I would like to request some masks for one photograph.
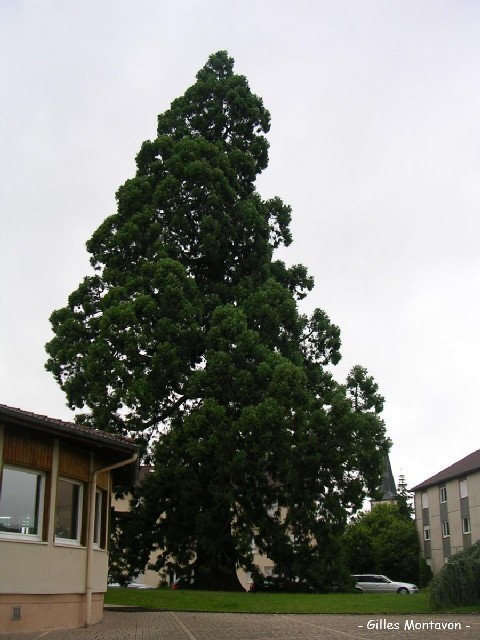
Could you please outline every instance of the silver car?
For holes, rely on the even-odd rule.
[[[355,590],[359,592],[374,592],[378,593],[395,592],[399,594],[403,594],[418,593],[419,590],[417,586],[413,584],[404,582],[396,582],[383,575],[375,574],[352,575],[355,580]]]

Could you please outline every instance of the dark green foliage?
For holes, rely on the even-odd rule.
[[[430,566],[426,562],[424,558],[420,558],[419,579],[419,585],[420,589],[427,587],[430,583],[433,577],[433,573]]]
[[[420,547],[415,524],[411,518],[402,514],[397,505],[385,503],[376,505],[368,512],[359,514],[355,521],[348,526],[344,537],[344,541],[348,565],[352,574],[368,572],[386,575],[395,581],[404,581],[417,584],[419,577],[419,557]]]
[[[233,73],[233,60],[224,52],[217,52],[197,75],[197,81],[159,117],[156,139],[143,143],[137,158],[137,174],[117,191],[118,210],[96,230],[87,244],[95,274],[88,277],[70,297],[66,307],[51,314],[54,337],[48,344],[48,366],[65,392],[70,407],[84,409],[81,419],[102,429],[134,436],[156,468],[140,488],[118,543],[133,572],[141,569],[151,545],[162,551],[157,566],[193,567],[199,587],[235,588],[237,566],[252,570],[252,538],[286,576],[301,576],[323,585],[343,572],[337,547],[349,513],[359,509],[367,493],[378,486],[384,455],[389,445],[380,415],[383,404],[375,383],[362,367],[354,368],[345,386],[336,383],[327,368],[340,360],[340,331],[319,308],[308,317],[299,313],[297,304],[314,285],[304,265],[288,266],[272,257],[276,248],[290,243],[290,208],[277,197],[264,201],[255,190],[255,177],[267,166],[270,117],[260,98],[251,93],[246,78]]]
[[[138,576],[148,564],[151,549],[153,545],[153,533],[148,514],[134,509],[126,513],[112,511],[110,525],[109,566],[109,582],[118,583],[124,587],[134,578]],[[137,487],[131,487],[133,506],[141,500]],[[123,497],[122,493],[117,497]]]
[[[402,514],[410,518],[414,517],[413,497],[413,493],[408,490],[407,483],[403,474],[399,476],[398,491],[398,496],[396,501],[399,509]]]
[[[433,609],[440,609],[451,606],[459,606],[480,604],[480,542],[476,542],[474,545],[453,556],[449,560],[433,578],[430,591],[430,602]]]

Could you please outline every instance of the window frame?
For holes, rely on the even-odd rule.
[[[449,521],[447,520],[443,521],[442,522],[442,536],[443,538],[447,538],[450,537],[450,532]]]
[[[424,541],[430,541],[431,539],[431,532],[430,525],[425,525],[423,526],[423,530],[424,538],[423,536]]]
[[[446,485],[444,485],[439,488],[439,493],[440,503],[442,504],[447,502],[447,489]]]
[[[76,537],[72,538],[64,537],[57,534],[57,524],[55,523],[54,536],[55,544],[81,546],[84,506],[84,497],[85,493],[84,488],[84,483],[78,480],[62,476],[58,476],[57,481],[57,492],[54,510],[55,514],[55,522],[57,520],[58,497],[58,486],[61,481],[78,487],[79,490],[78,495],[78,503],[76,506],[77,510],[76,517]]]
[[[462,478],[464,479],[459,480],[459,494],[461,499],[463,498],[467,498],[468,496],[468,487],[467,478]]]
[[[468,515],[462,517],[462,533],[465,534],[470,534],[471,532],[471,527],[470,516]],[[467,527],[465,526],[467,523]]]
[[[97,548],[101,548],[103,540],[102,538],[103,526],[104,500],[103,491],[97,487],[95,493],[95,504],[93,529],[93,545]]]
[[[421,493],[421,501],[422,509],[427,509],[429,508],[429,504],[428,491],[426,491]]]
[[[33,475],[37,477],[37,482],[35,494],[35,506],[37,525],[37,533],[26,533],[10,531],[0,531],[0,537],[4,539],[8,539],[16,541],[29,542],[43,542],[44,527],[45,507],[46,482],[47,476],[46,472],[37,469],[18,465],[4,464],[0,469],[1,473],[0,496],[0,502],[2,493],[5,471],[9,470]],[[38,479],[40,479],[40,483],[38,486]]]

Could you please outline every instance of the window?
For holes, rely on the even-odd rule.
[[[470,517],[468,516],[466,516],[462,518],[462,530],[464,534],[468,534],[471,533],[470,522]]]
[[[440,488],[440,502],[443,503],[447,502],[447,491],[446,486],[444,486]]]
[[[424,541],[429,541],[431,538],[430,529],[430,525],[424,525],[423,529],[424,533]]]
[[[0,500],[0,534],[7,534],[27,538],[41,539],[43,514],[45,475],[37,471],[5,466],[3,472]]]
[[[450,532],[449,523],[448,521],[444,521],[443,523],[442,521],[442,536],[445,538],[450,536]]]
[[[97,489],[95,497],[95,513],[94,530],[93,543],[97,546],[101,546],[102,517],[102,494],[101,490]]]
[[[59,478],[57,485],[57,493],[55,511],[55,535],[57,539],[80,543],[81,523],[81,517],[83,498],[83,488],[81,484],[71,480]]]
[[[423,509],[424,509],[428,508],[429,504],[428,503],[428,492],[424,492],[421,494],[422,508]]]
[[[460,498],[463,498],[468,497],[468,492],[467,481],[466,479],[459,481],[459,486]]]

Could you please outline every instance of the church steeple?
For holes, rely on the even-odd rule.
[[[394,479],[388,454],[387,453],[384,459],[384,463],[382,479],[382,483],[379,489],[380,498],[372,501],[372,507],[376,504],[387,502],[389,503],[393,503],[397,501],[399,497]]]

